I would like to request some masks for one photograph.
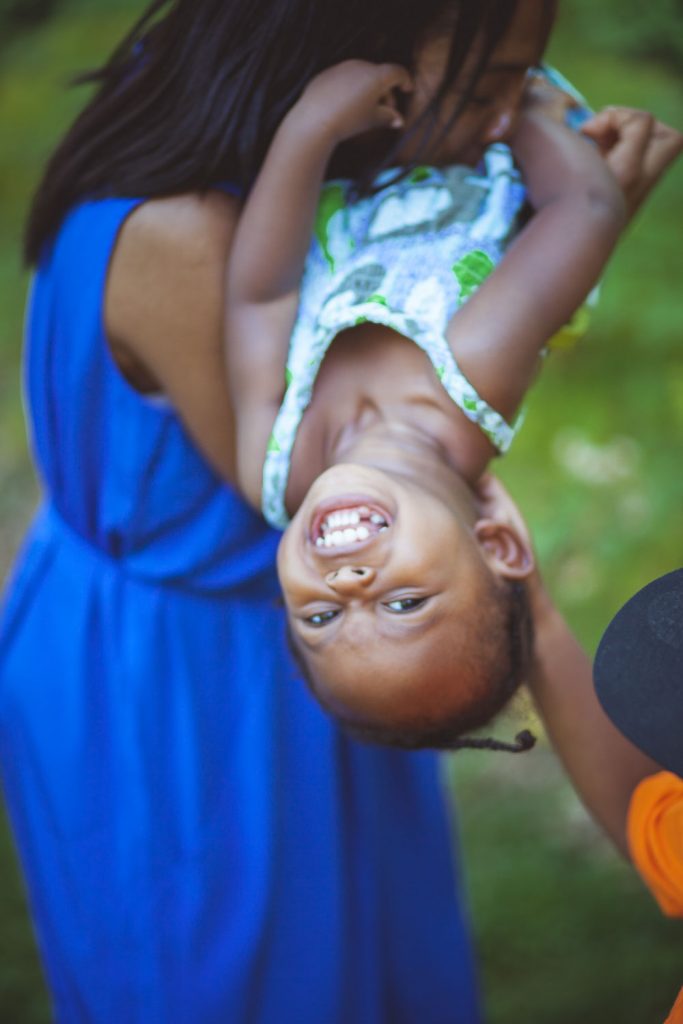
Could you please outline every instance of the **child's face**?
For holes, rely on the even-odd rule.
[[[482,637],[481,625],[492,586],[492,573],[469,518],[448,488],[436,480],[431,491],[409,479],[358,464],[340,464],[317,477],[282,540],[278,554],[278,569],[295,643],[308,664],[325,703],[353,717],[381,719],[384,723],[400,726],[421,717],[453,718],[481,696],[476,681],[475,637]]]
[[[520,106],[528,70],[541,60],[555,15],[556,0],[521,0],[508,32],[493,52],[487,68],[478,81],[470,100],[438,148],[429,150],[428,158],[438,163],[457,162],[475,165],[488,145],[506,138],[510,133]],[[428,104],[440,85],[446,67],[450,45],[448,34],[439,34],[427,40],[419,47],[415,60],[415,89],[410,102],[407,125],[416,119]],[[466,63],[461,78],[444,101],[440,114],[440,123],[446,124],[461,98],[476,62],[476,52]],[[409,158],[410,140],[400,156]]]

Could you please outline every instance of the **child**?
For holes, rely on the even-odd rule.
[[[503,196],[506,216],[494,216],[493,185],[480,217],[471,215],[478,201],[453,172],[422,168],[397,185],[382,179],[374,196],[352,203],[346,183],[326,187],[317,214],[315,198],[336,145],[380,126],[402,127],[400,95],[409,95],[413,81],[402,67],[349,62],[330,69],[314,80],[279,128],[240,220],[228,274],[228,362],[237,426],[237,480],[246,497],[280,528],[291,518],[278,551],[278,568],[293,642],[319,699],[359,736],[405,746],[452,745],[455,736],[485,723],[512,693],[525,671],[531,645],[521,585],[534,567],[528,544],[491,509],[484,517],[477,484],[493,455],[507,449],[514,432],[511,422],[536,370],[542,346],[586,298],[627,220],[625,197],[606,164],[620,165],[627,132],[603,161],[594,147],[533,109],[519,118],[510,140],[536,213],[493,275],[481,284],[502,254],[504,231],[522,203],[512,184]],[[621,111],[622,126],[636,118],[638,140],[628,155],[646,164],[656,156],[656,135],[645,115]],[[339,190],[335,233],[320,233],[333,189]],[[305,260],[313,227],[323,243]]]

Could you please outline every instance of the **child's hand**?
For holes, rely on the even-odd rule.
[[[324,136],[334,145],[358,134],[378,128],[403,128],[403,118],[397,108],[394,91],[410,92],[413,87],[411,76],[403,66],[392,64],[376,64],[359,60],[349,60],[324,70],[310,82],[291,113],[305,126],[306,130]]]
[[[683,134],[656,119],[647,112],[625,107],[609,106],[581,126],[581,132],[597,144],[607,164],[624,193],[629,219],[633,215],[671,163],[677,158],[683,149]]]

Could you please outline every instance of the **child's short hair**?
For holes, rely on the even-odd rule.
[[[428,748],[447,750],[471,747],[519,752],[532,748],[536,739],[526,730],[517,736],[515,745],[491,739],[480,739],[462,735],[487,725],[505,705],[523,682],[528,672],[533,646],[533,625],[526,586],[523,582],[515,580],[501,580],[491,584],[489,614],[477,616],[477,636],[473,638],[481,663],[480,692],[474,702],[452,716],[438,719],[417,718],[407,726],[399,727],[379,721],[347,715],[328,699],[311,672],[288,622],[287,627],[288,644],[303,678],[312,694],[328,713],[350,734],[361,741],[411,750]]]

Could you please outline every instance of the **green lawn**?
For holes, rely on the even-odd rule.
[[[668,178],[630,232],[607,275],[591,331],[578,351],[553,355],[528,404],[527,421],[513,452],[499,470],[527,513],[551,589],[584,643],[592,650],[611,615],[641,584],[683,562],[681,440],[683,433],[683,361],[680,343],[683,283],[679,236],[683,219],[683,173],[680,168]],[[452,762],[469,887],[490,1024],[661,1024],[683,980],[683,924],[663,920],[629,868],[619,861],[573,798],[547,747],[522,756],[461,753]],[[19,235],[27,200],[48,150],[79,103],[79,93],[62,93],[58,87],[75,70],[96,63],[139,5],[127,0],[71,1],[54,20],[0,52],[0,121],[3,126],[0,177],[0,573],[7,565],[35,495],[25,447],[18,381],[24,279],[18,267]],[[680,82],[660,64],[597,52],[571,23],[558,31],[550,57],[599,105],[611,101],[647,106],[674,123],[683,124]],[[0,1021],[34,1024],[48,1020],[47,1006],[7,831],[1,828],[0,843]],[[519,723],[503,720],[497,730],[507,736]],[[528,714],[519,703],[516,717]]]

